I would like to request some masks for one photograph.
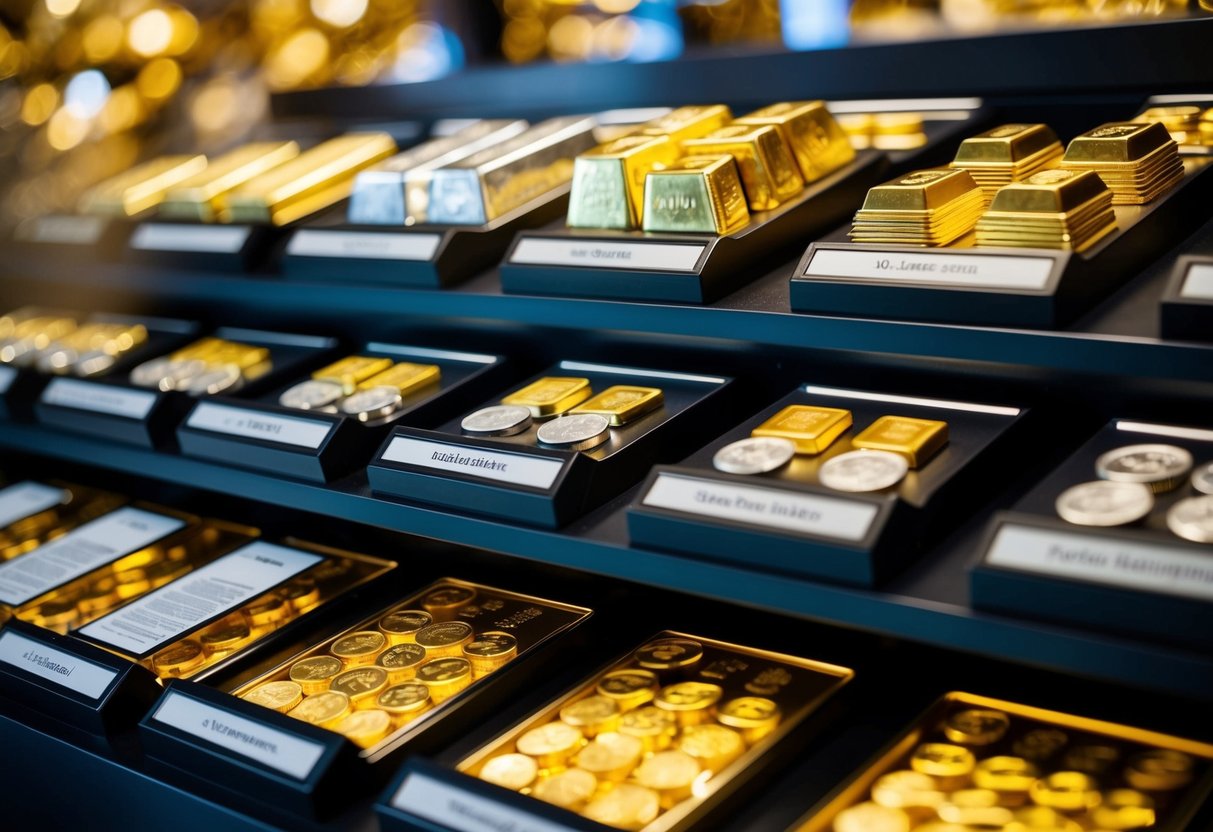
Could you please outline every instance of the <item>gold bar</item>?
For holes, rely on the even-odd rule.
[[[1038,173],[1025,182],[1014,183],[999,190],[990,207],[990,211],[1009,212],[1037,212],[1067,214],[1075,211],[1089,202],[1104,195],[1111,196],[1108,187],[1096,173],[1088,171],[1051,170]]]
[[[1065,168],[1074,165],[1094,166],[1110,164],[1114,166],[1134,166],[1140,164],[1150,153],[1160,150],[1173,141],[1165,127],[1159,123],[1114,122],[1100,126],[1073,139],[1068,146],[1062,164]]]
[[[650,172],[646,177],[644,195],[643,230],[657,232],[703,232],[724,235],[743,227],[749,222],[749,213],[737,166],[731,155],[698,155],[684,157],[665,169]]]
[[[251,180],[225,197],[222,219],[228,222],[254,222],[284,225],[331,206],[349,195],[357,172],[391,155],[396,149],[393,139],[387,133],[350,133],[324,142],[289,161]]]
[[[691,105],[680,107],[667,114],[648,121],[641,125],[638,132],[643,135],[657,136],[662,135],[668,136],[677,144],[689,139],[705,136],[729,124],[732,118],[731,111],[726,105],[716,105]]]
[[[79,209],[82,213],[115,217],[134,217],[158,205],[170,189],[205,169],[208,165],[204,155],[175,155],[162,157],[144,163],[102,182],[85,193],[81,199]]]
[[[582,402],[592,394],[589,379],[574,377],[543,377],[506,396],[501,400],[503,404],[527,407],[535,418],[541,418],[557,415]]]
[[[904,456],[912,468],[920,467],[948,443],[948,425],[944,421],[894,416],[883,416],[855,437],[851,443],[856,448],[887,451]]]
[[[330,382],[341,386],[345,396],[353,393],[361,383],[391,367],[393,362],[390,358],[353,355],[343,358],[312,373],[313,380]]]
[[[797,454],[816,455],[823,452],[852,425],[852,413],[844,409],[804,405],[789,405],[752,430],[751,437],[773,437],[787,439],[795,444]]]
[[[570,227],[592,228],[633,229],[640,225],[643,212],[645,177],[651,171],[674,163],[678,155],[678,146],[667,136],[633,135],[603,144],[575,158],[567,222]]]
[[[621,426],[661,407],[664,399],[662,390],[650,387],[623,385],[617,385],[609,388],[573,408],[570,413],[594,413],[606,416],[612,426]]]
[[[248,144],[233,150],[212,162],[201,172],[184,180],[168,191],[158,210],[159,215],[169,218],[207,222],[217,221],[224,195],[258,176],[299,155],[299,145],[293,141],[281,142],[263,142]]]
[[[799,193],[805,184],[790,150],[779,131],[769,126],[730,125],[702,138],[687,140],[683,146],[688,155],[731,154],[737,162],[750,208],[755,211],[770,210]]]
[[[429,188],[433,170],[458,162],[482,150],[514,137],[527,129],[528,123],[522,120],[481,120],[449,136],[431,139],[383,161],[356,176],[348,210],[349,223],[375,225],[410,225],[426,222],[428,216]]]
[[[775,103],[737,119],[736,124],[773,126],[779,131],[790,148],[805,182],[813,182],[853,161],[855,153],[846,134],[822,101]]]
[[[966,139],[960,144],[953,163],[954,167],[965,167],[969,163],[982,166],[991,165],[1004,165],[1011,166],[1022,165],[1038,154],[1056,150],[1059,154],[1062,150],[1060,142],[1053,130],[1044,124],[1007,124]]]
[[[362,382],[358,386],[359,390],[380,386],[396,387],[402,397],[440,381],[441,371],[440,366],[405,362],[400,362]]]
[[[567,117],[550,119],[499,145],[482,151],[455,164],[433,171],[430,191],[429,222],[462,225],[482,225],[525,205],[564,185],[572,178],[574,157],[594,147],[593,118]]]
[[[891,212],[913,211],[922,212],[937,210],[953,200],[962,197],[976,189],[977,184],[966,170],[950,170],[941,168],[915,171],[902,177],[871,188],[866,196],[862,211]]]

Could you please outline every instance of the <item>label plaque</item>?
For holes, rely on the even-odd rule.
[[[200,225],[165,223],[144,223],[134,230],[130,243],[132,248],[144,251],[196,252],[231,254],[240,252],[252,232],[250,226]]]
[[[1194,263],[1189,266],[1180,293],[1180,297],[1202,300],[1213,300],[1213,263]]]
[[[384,460],[473,476],[480,478],[544,489],[550,488],[564,466],[563,460],[517,453],[487,450],[482,448],[422,440],[410,437],[395,437],[381,456]]]
[[[882,282],[904,282],[928,285],[1027,290],[1044,290],[1057,261],[1046,257],[982,254],[948,254],[900,251],[818,248],[804,271],[805,277],[848,278]]]
[[[525,265],[578,266],[600,269],[630,270],[634,269],[693,272],[705,248],[703,244],[685,244],[607,241],[591,239],[577,239],[524,237],[519,240],[510,257],[509,263]]]
[[[313,449],[319,448],[334,428],[334,423],[298,417],[279,415],[204,402],[195,407],[186,423],[188,427],[207,431],[270,441]]]
[[[570,832],[569,827],[530,815],[515,808],[482,797],[438,780],[414,772],[407,776],[391,800],[391,806],[412,815],[438,824],[454,832]]]
[[[430,261],[436,253],[442,238],[438,233],[401,233],[334,231],[311,229],[301,229],[294,234],[287,246],[286,255],[291,256],[379,259],[410,261]]]
[[[51,381],[40,397],[43,404],[90,411],[129,419],[140,420],[146,418],[157,400],[157,394],[149,391],[127,389],[116,386],[63,378],[57,378]]]
[[[0,634],[0,662],[34,675],[95,700],[101,696],[117,676],[115,671],[29,638],[15,631],[3,630]]]

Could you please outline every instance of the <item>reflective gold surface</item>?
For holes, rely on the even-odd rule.
[[[78,208],[83,213],[117,217],[134,217],[159,205],[171,189],[207,168],[207,158],[201,155],[178,155],[161,157],[142,164],[101,183],[83,195]]]
[[[948,443],[948,425],[945,421],[899,416],[882,416],[851,439],[855,448],[887,451],[903,456],[912,468],[921,467]]]
[[[643,230],[655,232],[697,232],[724,235],[744,227],[749,221],[749,213],[737,166],[731,155],[695,155],[684,157],[668,167],[648,174],[645,181],[643,218]]]
[[[211,222],[218,220],[224,195],[258,176],[299,155],[299,145],[293,141],[280,142],[264,142],[245,145],[214,160],[201,172],[182,181],[168,191],[158,209],[158,214],[167,218]]]
[[[612,426],[621,426],[661,407],[664,400],[663,392],[658,388],[627,385],[615,385],[572,408],[571,413],[596,413],[607,417]]]
[[[751,436],[763,436],[787,439],[795,443],[797,454],[814,455],[822,453],[840,436],[849,429],[852,423],[852,413],[844,409],[802,405],[789,405],[752,430]]]
[[[623,137],[599,146],[575,158],[567,221],[569,227],[630,229],[639,227],[643,216],[645,179],[649,172],[673,164],[678,155],[678,145],[668,136],[633,135]]]
[[[774,126],[778,129],[790,148],[805,182],[813,182],[851,162],[856,156],[846,134],[821,100],[813,101],[776,103],[750,113],[736,120],[737,124]]]
[[[788,145],[776,128],[764,125],[737,125],[724,127],[704,137],[685,141],[683,146],[687,155],[732,155],[737,163],[749,206],[754,211],[770,210],[798,194],[805,184]]]

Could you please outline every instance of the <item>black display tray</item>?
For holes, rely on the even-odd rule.
[[[131,385],[126,379],[126,371],[136,363],[133,358],[99,380],[58,380],[48,385],[34,407],[39,422],[64,430],[94,435],[124,443],[161,448],[171,443],[174,429],[196,399],[180,391],[163,391]],[[214,331],[211,336],[270,349],[272,369],[264,375],[247,383],[242,392],[252,396],[322,360],[336,345],[335,339],[226,327]],[[164,343],[156,350],[141,350],[138,359],[142,361],[184,345],[190,338],[180,337],[171,345]]]
[[[241,271],[255,268],[262,264],[286,233],[284,229],[270,225],[206,223],[157,219],[142,222],[136,225],[127,242],[126,259],[136,262],[167,266],[225,271]]]
[[[409,395],[402,408],[386,420],[366,424],[346,415],[303,411],[278,405],[278,395],[306,377],[283,379],[274,389],[255,400],[220,396],[196,403],[176,431],[177,441],[184,454],[227,464],[320,482],[364,466],[372,451],[381,444],[385,435],[397,424],[432,425],[464,409],[484,393],[479,388],[500,374],[505,366],[503,357],[373,342],[350,354],[384,356],[396,360],[439,365],[443,374],[438,384]]]
[[[1163,295],[1160,310],[1162,335],[1166,338],[1205,341],[1213,341],[1213,254],[1183,256],[1177,261]]]
[[[516,436],[480,438],[462,434],[458,417],[432,430],[398,428],[387,438],[366,471],[372,490],[377,493],[538,526],[558,527],[633,485],[656,462],[675,459],[709,438],[710,420],[701,412],[727,390],[731,379],[564,360],[536,376],[572,376],[588,378],[595,393],[619,383],[662,388],[665,406],[611,432],[611,439],[588,452],[539,448],[535,435],[540,421]],[[481,408],[497,404],[500,397],[482,402]]]
[[[932,248],[847,242],[848,224],[810,246],[790,279],[790,304],[794,312],[1048,329],[1066,324],[1132,278],[1162,252],[1196,228],[1207,217],[1205,207],[1213,190],[1212,159],[1186,158],[1186,177],[1172,193],[1145,206],[1115,206],[1119,230],[1083,253],[1052,249],[985,247]]]
[[[700,558],[866,586],[876,584],[914,558],[925,541],[961,516],[964,505],[982,491],[993,464],[1028,411],[1017,408],[903,397],[872,392],[805,385],[700,450],[679,465],[654,468],[627,514],[632,544]],[[816,473],[822,462],[853,449],[849,439],[885,414],[947,421],[950,442],[920,470],[913,469],[899,485],[881,492],[843,493],[817,483]],[[854,426],[818,457],[799,456],[778,471],[752,476],[724,473],[712,467],[713,455],[725,445],[749,436],[754,428],[786,406],[808,404],[851,410]]]
[[[1125,445],[1164,443],[1191,451],[1197,466],[1213,459],[1213,430],[1114,419],[1009,510],[995,514],[969,575],[973,607],[1086,626],[1101,632],[1113,632],[1189,646],[1207,652],[1213,644],[1213,547],[1181,539],[1168,530],[1165,519],[1169,506],[1196,493],[1186,482],[1170,493],[1157,494],[1154,511],[1139,524],[1108,529],[1069,524],[1056,515],[1054,501],[1068,487],[1097,479],[1094,462],[1101,454]]]
[[[662,233],[565,228],[562,217],[546,229],[519,234],[500,265],[501,285],[506,293],[704,303],[712,302],[757,277],[787,255],[786,247],[829,227],[851,212],[871,186],[880,182],[889,160],[878,151],[860,151],[852,163],[807,187],[799,196],[772,210],[755,213],[745,227],[728,235]]]

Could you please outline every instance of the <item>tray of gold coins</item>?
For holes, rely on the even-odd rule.
[[[1047,124],[1007,123],[962,141],[950,166],[912,171],[871,189],[849,225],[810,245],[790,280],[793,311],[1046,328],[1064,324],[1109,294],[1195,227],[1213,182],[1207,157],[1180,153],[1180,147],[1161,121],[1108,122],[1076,137],[1065,146]]]
[[[59,537],[79,525],[117,508],[125,499],[119,495],[87,487],[63,483],[25,480],[0,486],[0,563],[23,555],[52,539]]]
[[[399,426],[390,434],[367,469],[373,491],[411,501],[419,500],[538,526],[557,527],[635,484],[655,462],[677,459],[705,441],[716,432],[704,409],[727,390],[729,378],[564,360],[522,384],[431,430]]]
[[[458,762],[458,772],[481,781],[476,785],[461,780],[470,792],[522,814],[529,813],[568,828],[612,828],[655,831],[687,828],[760,771],[774,746],[853,676],[850,669],[796,657],[670,631],[661,633]],[[428,778],[408,773],[386,808],[388,816],[401,812],[441,823],[446,802],[419,800]]]
[[[1143,829],[1172,832],[1184,830],[1212,785],[1213,745],[1126,726],[966,693],[949,693],[929,709],[918,723],[796,825],[796,832],[900,832],[984,829],[1074,831]]]
[[[870,150],[855,151],[823,101],[775,103],[735,119],[725,105],[683,106],[580,154],[574,162],[567,215],[561,224],[519,234],[501,264],[502,289],[512,293],[701,302],[713,301],[756,276],[792,242],[825,229],[846,214],[865,189],[878,180],[888,163],[882,152]]]

